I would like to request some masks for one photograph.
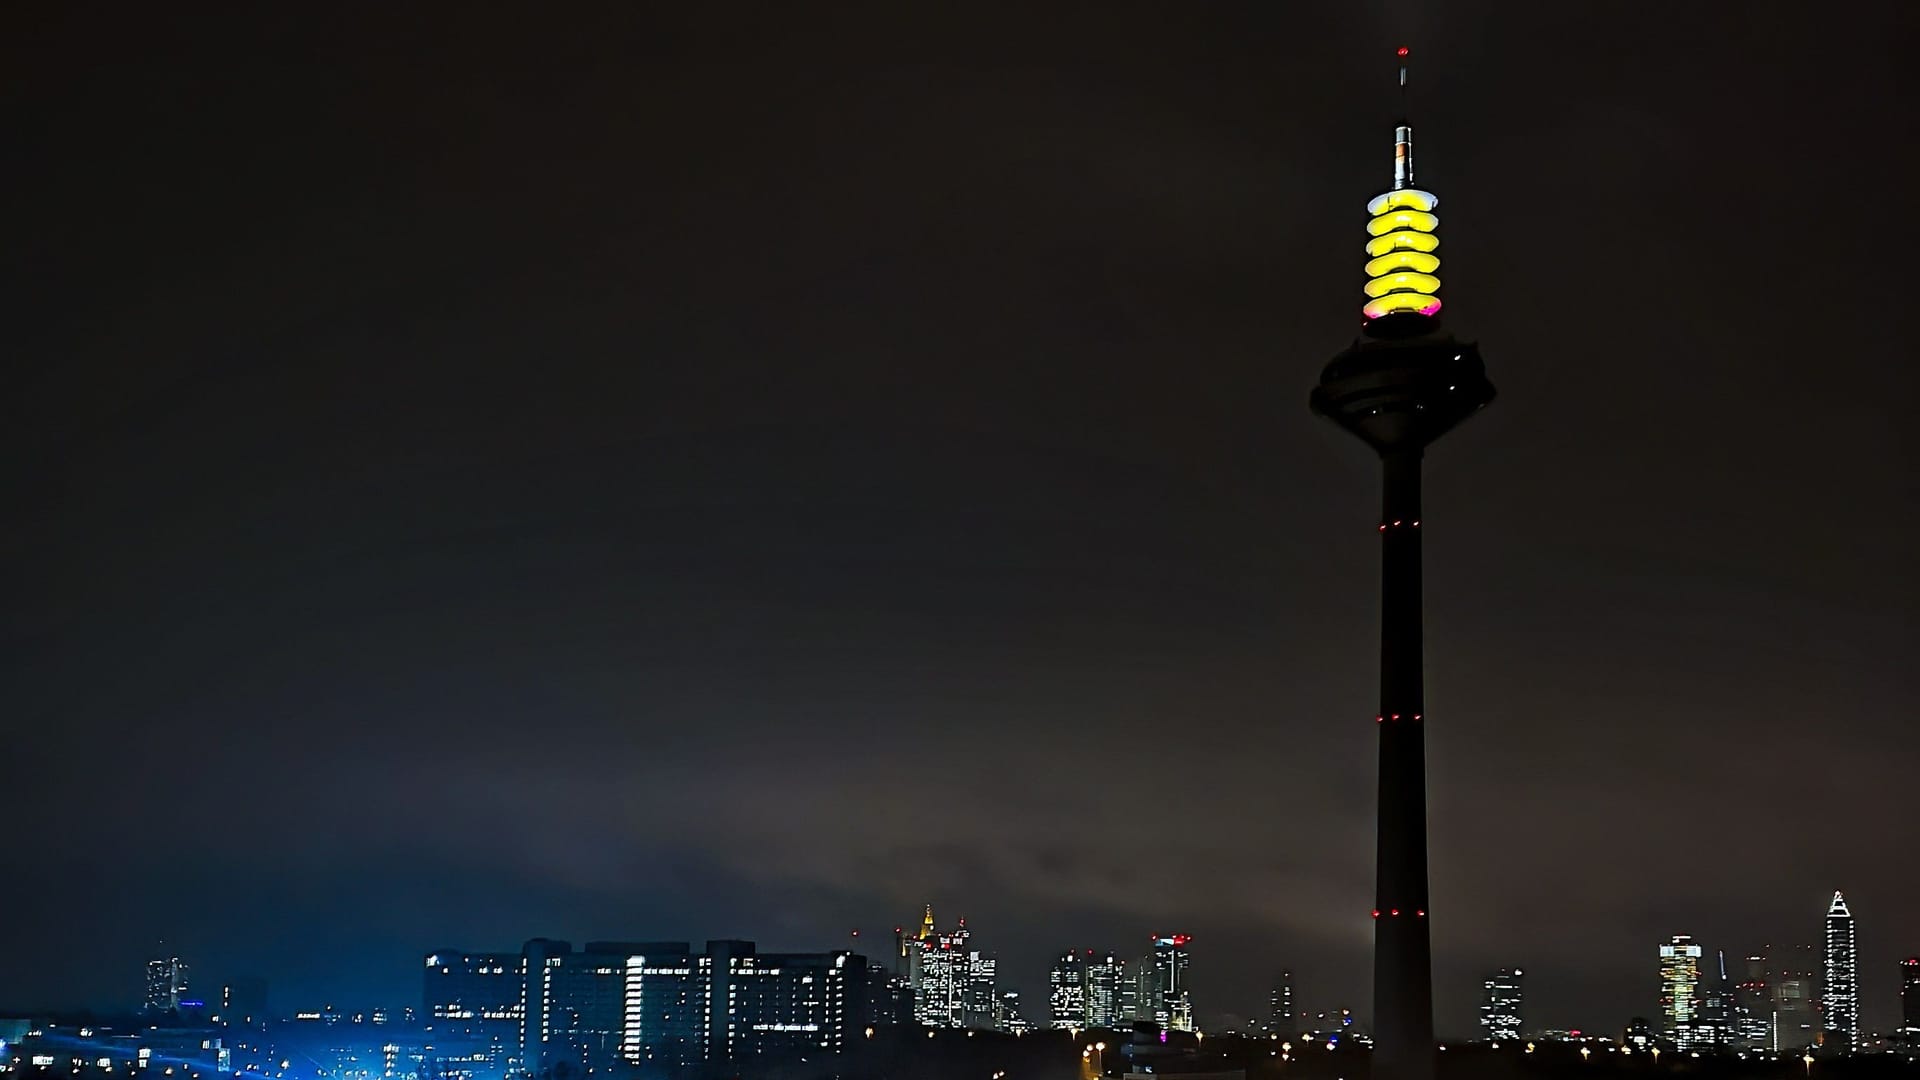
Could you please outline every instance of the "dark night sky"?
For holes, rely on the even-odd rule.
[[[1307,388],[1357,326],[1364,202],[1390,179],[1391,46],[1415,47],[1422,182],[1442,194],[1450,315],[1483,346],[1501,401],[1430,454],[1427,534],[1434,911],[1442,1031],[1469,1025],[1481,968],[1527,966],[1531,1021],[1609,1027],[1652,1008],[1655,942],[1680,931],[1733,951],[1816,936],[1830,890],[1845,888],[1860,918],[1868,1024],[1891,1018],[1896,956],[1920,951],[1913,712],[1916,357],[1903,329],[1901,186],[1914,172],[1900,45],[1915,36],[1913,4],[1267,3],[1063,6],[752,5],[728,11],[481,5],[40,6],[11,12],[4,40],[3,450],[5,915],[0,924],[0,997],[14,1004],[129,1003],[153,938],[175,940],[205,974],[266,973],[277,1002],[411,1000],[422,948],[513,946],[526,937],[755,937],[768,947],[825,948],[911,918],[925,899],[969,922],[1037,1006],[1048,951],[1067,944],[1139,949],[1154,929],[1192,931],[1202,1016],[1251,1010],[1284,964],[1311,1005],[1364,1003],[1370,930],[1376,473],[1365,450],[1306,412]]]

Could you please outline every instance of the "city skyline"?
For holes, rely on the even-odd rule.
[[[8,582],[0,695],[8,720],[9,917],[0,927],[0,982],[36,1006],[129,1005],[156,939],[190,963],[192,994],[258,974],[285,1000],[406,999],[422,947],[635,934],[813,952],[882,934],[930,897],[991,936],[997,977],[1038,1021],[1047,963],[1069,944],[1138,958],[1155,930],[1192,933],[1196,1008],[1264,1014],[1277,969],[1295,972],[1304,1007],[1371,1007],[1376,623],[1371,470],[1347,439],[1302,411],[1298,392],[1359,322],[1364,198],[1382,184],[1395,43],[1418,55],[1422,181],[1446,197],[1449,316],[1492,351],[1504,399],[1430,460],[1428,756],[1438,1030],[1471,1034],[1486,971],[1523,967],[1530,1016],[1582,1025],[1653,1013],[1650,948],[1681,930],[1733,957],[1825,944],[1813,917],[1837,888],[1857,912],[1862,1026],[1886,1030],[1898,1009],[1897,960],[1920,951],[1919,881],[1892,798],[1913,772],[1906,669],[1914,652],[1912,366],[1877,314],[1902,308],[1861,200],[1884,185],[1909,4],[1743,21],[1683,4],[1628,14],[1588,4],[1298,7],[1236,2],[1073,11],[785,10],[757,19],[590,3],[562,22],[449,5],[248,8],[189,26],[172,11],[35,8],[0,44],[10,102],[7,355],[19,373],[0,405]],[[1764,853],[1678,844],[1703,824],[1729,834],[1762,798],[1821,808],[1769,822]],[[1572,258],[1539,247],[1560,206],[1584,214]]]
[[[1747,978],[1736,978],[1726,967],[1725,948],[1707,948],[1691,935],[1674,935],[1657,949],[1660,990],[1645,1003],[1622,1003],[1615,1017],[1537,1016],[1522,1004],[1520,967],[1501,968],[1472,987],[1475,1009],[1472,1024],[1439,1035],[1454,1042],[1486,1037],[1494,1019],[1512,1016],[1525,1033],[1566,1030],[1609,1031],[1640,1013],[1654,1018],[1655,1031],[1680,1046],[1701,1048],[1732,1038],[1761,1038],[1742,1026],[1746,1018],[1765,1025],[1767,1043],[1777,1048],[1832,1040],[1828,982],[1818,971],[1796,989],[1778,980],[1804,977],[1807,964],[1825,964],[1826,947],[1800,946],[1774,946],[1749,957]],[[1175,944],[1184,958],[1191,938],[1186,935],[1147,934],[1148,952],[1130,961],[1111,951],[1075,948],[1057,952],[1041,982],[1030,988],[997,979],[997,954],[971,948],[972,930],[960,919],[950,931],[939,931],[930,902],[913,934],[897,927],[893,946],[879,947],[881,936],[849,934],[843,950],[862,953],[874,968],[874,993],[880,993],[890,972],[918,979],[923,971],[912,955],[917,943],[960,960],[957,967],[933,966],[925,988],[916,985],[906,1008],[917,1024],[998,1029],[1007,993],[1032,1004],[1021,1018],[1021,1028],[1126,1027],[1134,1016],[1166,1022],[1178,1014],[1151,1003],[1139,976],[1165,979],[1164,950]],[[1296,973],[1284,970],[1259,1004],[1213,1002],[1201,984],[1199,1007],[1187,1006],[1202,1028],[1268,1031],[1283,989],[1289,1010],[1303,1031],[1319,1028],[1355,1005],[1328,996],[1295,998]],[[1879,1035],[1898,1034],[1911,1007],[1906,990],[1920,983],[1920,960],[1902,958],[1889,971],[1890,1000],[1876,1003],[1875,994],[1854,992],[1856,1007],[1872,1016],[1881,1005],[1893,1018],[1882,1027],[1860,1021],[1854,1031]],[[463,947],[435,949],[426,954],[429,986],[450,961],[517,980],[522,951],[472,951]],[[220,1000],[240,992],[258,1012],[265,984],[252,973],[218,975],[206,991],[210,1003],[191,1001],[200,1016],[216,1015],[234,1002]],[[413,1008],[415,1001],[403,993],[399,1002],[379,995],[277,1002],[272,1015],[286,1017],[318,1007],[350,1010]],[[155,971],[177,972],[182,993],[189,958],[170,955],[145,962],[142,1002],[154,1000]],[[1684,979],[1684,1017],[1669,1011],[1664,1003],[1676,973]],[[1097,995],[1103,967],[1113,972],[1112,999],[1103,1007]],[[1764,996],[1750,1004],[1739,992],[1757,977]],[[1838,894],[1822,913],[1823,929],[1832,924],[1834,904],[1846,906]],[[1364,1008],[1350,1010],[1363,1031],[1371,1028]],[[440,1018],[429,1003],[420,1015],[425,1023]],[[123,1010],[107,1002],[100,1009],[108,1016]],[[622,949],[635,939],[630,935],[612,940]],[[525,942],[528,949],[555,939],[535,938]],[[1459,988],[1438,987],[1442,999]],[[1706,956],[1720,957],[1709,972]],[[1063,999],[1069,1019],[1059,1019]],[[144,1004],[130,1011],[154,1011]],[[1716,999],[1726,1011],[1714,1013]]]

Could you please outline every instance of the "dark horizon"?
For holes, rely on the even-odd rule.
[[[1002,978],[1038,1004],[1051,952],[1191,932],[1200,1015],[1263,1009],[1271,976],[1293,969],[1304,1005],[1367,1007],[1370,981],[1378,496],[1372,456],[1303,408],[1304,389],[1358,329],[1365,202],[1391,181],[1392,47],[1415,50],[1421,184],[1440,195],[1448,323],[1482,347],[1502,400],[1427,456],[1427,727],[1437,1018],[1443,1037],[1470,1032],[1484,970],[1526,967],[1529,1023],[1610,1027],[1653,1010],[1655,945],[1676,932],[1736,955],[1771,942],[1816,942],[1828,896],[1844,889],[1859,920],[1863,1025],[1896,1016],[1897,959],[1920,952],[1916,831],[1902,800],[1920,756],[1907,714],[1916,607],[1912,348],[1900,346],[1882,194],[1900,174],[1906,4],[1726,16],[1694,7],[1379,3],[1302,11],[1250,3],[678,13],[593,4],[560,17],[431,5],[20,12],[1,44],[9,124],[4,520],[9,917],[0,921],[0,986],[51,1008],[134,1000],[152,942],[165,937],[209,976],[263,975],[279,1001],[408,1002],[424,948],[514,948],[527,938],[751,938],[767,949],[822,950],[908,922],[928,900],[1002,958]]]

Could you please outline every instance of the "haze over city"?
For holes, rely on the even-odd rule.
[[[1843,889],[1859,926],[1861,1024],[1896,1024],[1899,959],[1920,952],[1912,699],[1915,373],[1882,217],[1904,156],[1906,5],[1864,5],[1842,18],[1777,6],[1476,3],[1323,5],[771,6],[750,12],[588,4],[551,18],[484,6],[236,6],[196,17],[158,7],[22,11],[3,41],[8,124],[4,478],[7,917],[0,920],[0,996],[7,1007],[133,1009],[158,940],[205,971],[270,977],[276,1002],[417,1005],[426,949],[518,949],[527,938],[754,942],[808,954],[887,940],[930,902],[992,946],[1005,984],[1040,1002],[1061,948],[1148,952],[1152,934],[1188,933],[1201,1023],[1260,1016],[1282,968],[1315,1006],[1372,1007],[1378,466],[1305,402],[1322,365],[1359,331],[1362,211],[1391,175],[1391,45],[1416,50],[1423,181],[1445,196],[1449,320],[1484,349],[1501,401],[1427,455],[1426,688],[1436,1022],[1444,1037],[1475,1032],[1488,970],[1525,967],[1530,1019],[1611,1029],[1656,1011],[1658,945],[1681,933],[1729,956],[1819,941],[1830,898]]]

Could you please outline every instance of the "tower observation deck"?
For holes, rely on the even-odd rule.
[[[1379,730],[1379,794],[1376,856],[1373,1077],[1377,1080],[1432,1080],[1435,1070],[1424,760],[1421,463],[1426,447],[1495,398],[1475,344],[1458,341],[1441,327],[1437,195],[1414,186],[1413,131],[1404,111],[1408,50],[1398,50],[1403,109],[1395,131],[1394,186],[1369,201],[1364,323],[1358,338],[1327,364],[1309,402],[1313,411],[1358,437],[1380,456],[1383,467],[1383,509],[1375,530],[1382,552],[1380,702],[1373,718]]]

